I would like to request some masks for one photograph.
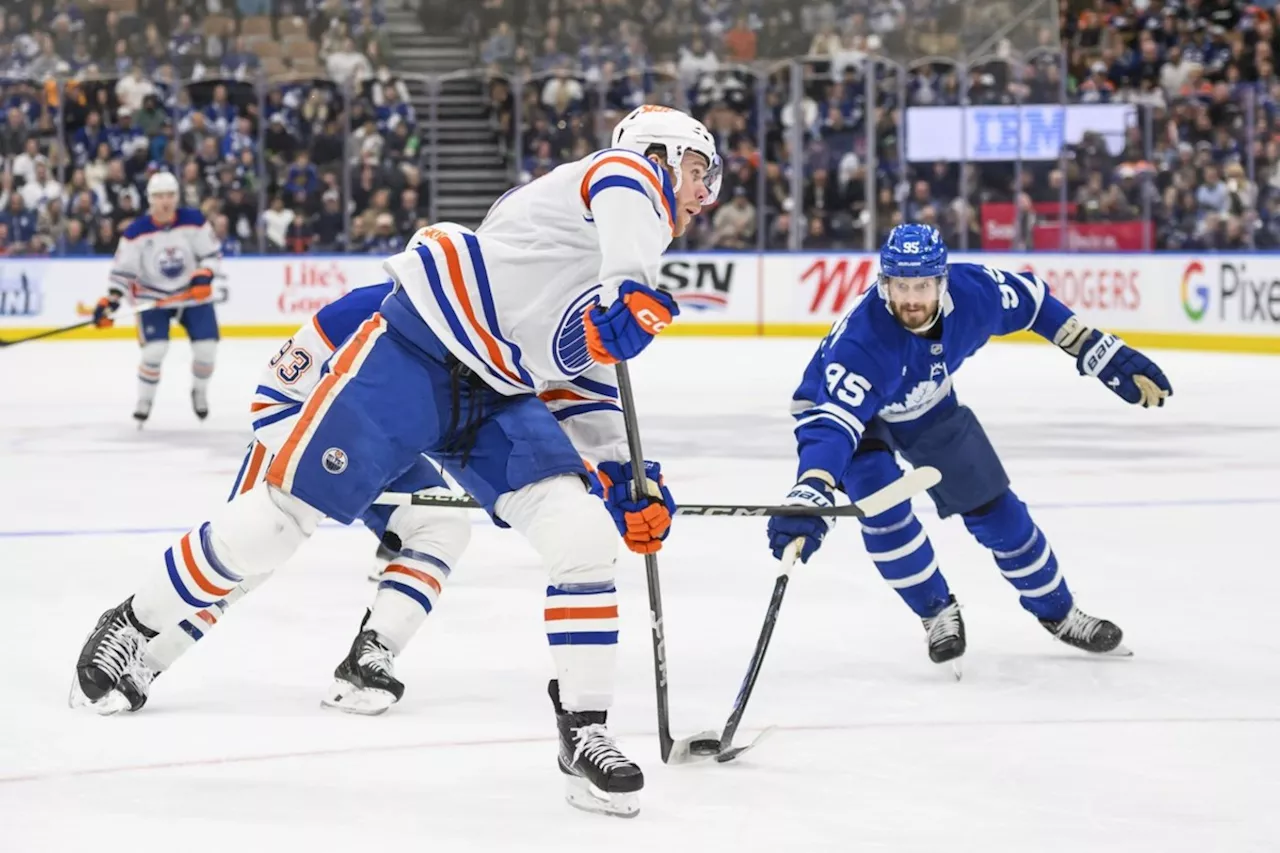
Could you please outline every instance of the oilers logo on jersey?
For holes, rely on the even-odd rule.
[[[163,246],[156,254],[155,262],[160,273],[166,278],[170,280],[182,279],[186,269],[186,262],[182,250],[174,246]],[[147,241],[147,250],[151,249],[151,241]]]
[[[586,370],[593,361],[588,351],[584,321],[584,312],[600,304],[603,287],[598,284],[573,301],[562,317],[553,338],[552,351],[556,366],[566,375],[576,375]]]
[[[335,447],[330,447],[325,452],[322,459],[322,464],[325,470],[331,474],[338,475],[342,473],[346,470],[348,463],[348,459],[347,455],[341,448]]]

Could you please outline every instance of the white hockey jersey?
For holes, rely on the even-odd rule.
[[[667,171],[645,157],[622,149],[605,149],[512,190],[497,200],[476,232],[455,226],[437,228],[429,245],[391,257],[384,265],[432,332],[457,358],[505,395],[538,393],[572,438],[579,451],[592,461],[628,459],[613,369],[596,363],[588,354],[582,314],[593,305],[611,305],[624,278],[656,287],[661,256],[672,240],[676,200]]]
[[[157,300],[172,296],[187,287],[196,269],[207,268],[216,273],[221,259],[220,245],[211,228],[198,210],[178,207],[172,224],[158,226],[149,215],[141,215],[127,227],[121,237],[110,271],[110,281],[136,300]]]

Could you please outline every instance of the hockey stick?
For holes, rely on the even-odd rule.
[[[720,738],[720,750],[714,759],[720,763],[727,763],[758,744],[773,731],[771,727],[764,730],[745,746],[731,747],[732,741],[744,715],[746,707],[762,668],[789,580],[789,575],[803,547],[803,538],[793,541],[784,551],[767,612],[748,669]],[[914,494],[937,485],[941,479],[940,473],[930,466],[913,470],[884,488],[850,505],[859,508],[863,516],[877,515],[911,498]]]
[[[0,349],[11,346],[55,336],[94,324],[97,320],[90,319],[60,328],[45,331],[22,338],[11,340],[0,340]],[[177,300],[173,297],[158,300],[155,304],[143,310],[153,310],[157,308],[181,308],[192,307],[198,304],[220,304],[226,301],[227,297],[226,290],[222,289],[217,297],[207,303],[180,304],[181,300]],[[127,320],[142,312],[136,311],[131,314],[113,315],[112,320]]]
[[[664,764],[680,764],[709,757],[720,751],[720,743],[713,732],[706,732],[678,741],[673,739],[670,731],[668,677],[661,596],[656,555],[647,553],[644,557],[650,610],[654,661],[660,755]],[[628,367],[625,362],[619,362],[616,367],[619,396],[633,469],[633,478],[637,496],[648,494],[644,464]]]
[[[755,746],[771,732],[773,728],[767,728],[748,744],[740,747],[731,747],[732,741],[740,724],[750,697],[761,670],[778,616],[789,580],[789,574],[804,544],[803,538],[793,541],[784,552],[765,618],[748,669],[720,738],[720,752],[714,757],[717,762],[726,763]]]
[[[936,469],[924,467],[915,470],[889,487],[862,500],[848,505],[825,508],[801,506],[720,504],[703,505],[699,504],[680,505],[673,515],[680,516],[727,517],[815,516],[830,517],[863,517],[876,515],[895,505],[884,500],[895,500],[900,503],[898,484],[907,481],[913,490],[907,496],[931,487],[937,480],[930,483],[921,478],[937,475]],[[386,492],[375,499],[374,504],[399,506],[403,505],[471,509],[481,508],[479,504],[467,495],[444,496],[415,493]]]
[[[22,338],[10,340],[0,340],[0,348],[37,340],[58,335],[94,324],[96,321],[91,318],[87,320],[63,327],[42,332]]]

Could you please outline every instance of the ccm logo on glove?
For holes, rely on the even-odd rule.
[[[632,280],[624,280],[619,288],[618,297],[607,309],[596,307],[586,310],[583,317],[589,354],[597,363],[612,364],[635,357],[648,346],[656,335],[665,330],[679,313],[679,307],[671,295]]]

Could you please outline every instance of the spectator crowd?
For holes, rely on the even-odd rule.
[[[490,74],[493,123],[514,147],[524,181],[590,150],[623,111],[643,102],[685,107],[704,120],[718,139],[728,174],[721,205],[688,238],[690,247],[788,247],[793,229],[810,248],[861,248],[904,218],[937,223],[952,243],[978,248],[991,238],[981,229],[984,205],[1009,209],[1009,229],[1027,243],[1036,225],[1150,223],[1148,242],[1153,249],[1280,248],[1280,85],[1273,60],[1280,43],[1273,4],[1232,0],[1065,0],[1055,5],[977,0],[480,0],[463,25]],[[915,107],[1062,103],[1129,104],[1133,118],[1127,132],[1072,138],[1059,160],[971,163],[905,161],[904,110]],[[986,25],[991,33],[1025,13],[1031,22],[1017,30],[1017,44],[998,44],[965,66],[920,61],[930,55],[958,55],[975,46],[947,35]]]
[[[0,255],[112,255],[124,228],[146,209],[145,184],[156,171],[170,171],[179,178],[182,204],[199,208],[214,227],[227,255],[253,252],[381,252],[400,245],[426,218],[425,180],[416,119],[405,84],[391,74],[382,0],[36,0],[6,4],[0,18]]]
[[[688,248],[863,248],[904,218],[936,223],[954,245],[995,246],[983,212],[1004,209],[1016,244],[1044,225],[1139,225],[1153,249],[1280,249],[1280,83],[1274,64],[1280,41],[1273,4],[1223,0],[1063,0],[1056,6],[998,0],[474,0],[406,0],[417,7],[426,32],[465,44],[488,77],[488,119],[517,181],[527,181],[601,146],[618,117],[643,102],[682,106],[701,118],[717,138],[726,174],[720,202],[685,238]],[[111,254],[122,229],[145,209],[145,181],[159,169],[178,175],[184,203],[203,209],[230,255],[243,252],[385,252],[398,246],[429,216],[430,157],[406,81],[394,72],[384,0],[18,0],[0,14],[0,254]],[[1057,159],[971,163],[907,160],[906,111],[913,108],[1060,103],[1126,104],[1133,118],[1123,130],[1073,137]],[[965,66],[924,59],[972,49],[956,35],[980,19],[1000,25],[1025,13],[1030,22]]]

